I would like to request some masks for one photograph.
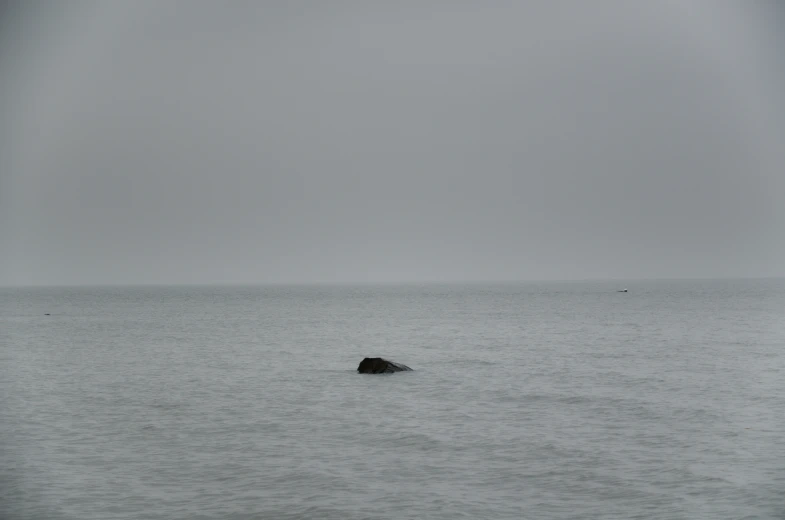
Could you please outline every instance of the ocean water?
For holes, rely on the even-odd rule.
[[[617,293],[618,283],[539,283],[496,285],[25,288],[0,289],[0,517],[4,519],[538,519],[785,519],[785,280],[624,282],[629,293]],[[383,356],[411,366],[416,371],[389,375],[358,375],[355,367],[364,356]]]

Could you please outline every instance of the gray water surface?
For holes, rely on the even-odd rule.
[[[0,518],[7,519],[601,519],[782,519],[785,509],[785,280],[739,280],[723,281],[625,282],[630,293],[617,293],[618,283],[573,283],[383,286],[55,288],[0,289]],[[382,376],[357,375],[354,369],[364,356],[385,356],[413,367],[416,371]]]

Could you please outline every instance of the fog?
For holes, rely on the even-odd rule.
[[[657,2],[231,2],[20,2],[5,5],[0,23],[0,285],[200,283],[371,282],[785,276],[785,37],[780,35],[785,11],[775,2],[673,1]]]

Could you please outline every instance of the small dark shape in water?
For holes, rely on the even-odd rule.
[[[380,358],[365,358],[360,363],[357,370],[359,373],[370,374],[375,374],[392,373],[402,371],[411,371],[411,367]]]
[[[45,313],[46,316],[50,316],[52,314],[48,313]]]
[[[623,289],[623,290],[616,291],[619,292],[627,293],[628,291],[627,289]]]

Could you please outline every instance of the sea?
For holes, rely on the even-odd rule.
[[[680,519],[785,519],[785,279],[378,285],[46,287],[0,289],[0,512],[2,520],[353,519]],[[414,371],[383,375],[357,374],[357,365],[365,357],[383,357],[412,367]]]

